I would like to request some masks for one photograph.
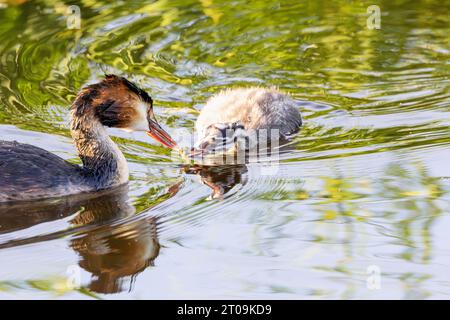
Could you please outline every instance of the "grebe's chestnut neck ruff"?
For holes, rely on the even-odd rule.
[[[128,169],[125,157],[114,142],[110,138],[107,133],[105,127],[114,127],[132,131],[145,131],[156,140],[169,147],[175,146],[175,142],[169,136],[159,125],[154,117],[152,100],[148,94],[124,78],[113,75],[107,75],[103,81],[86,87],[80,91],[71,108],[71,116],[70,129],[83,166],[74,165],[42,149],[30,145],[14,142],[0,141],[0,202],[38,199],[99,190],[114,187],[128,182]]]

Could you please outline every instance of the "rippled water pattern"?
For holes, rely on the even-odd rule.
[[[278,168],[266,163],[215,167],[189,166],[141,133],[110,132],[129,162],[131,177],[129,187],[84,197],[73,197],[30,204],[0,206],[0,298],[232,298],[297,299],[450,298],[450,235],[450,176],[449,5],[444,1],[377,1],[381,10],[381,29],[367,29],[367,1],[166,1],[80,1],[81,30],[69,30],[66,25],[67,5],[62,1],[0,1],[0,138],[38,145],[74,163],[79,163],[68,129],[68,108],[81,86],[99,80],[104,73],[120,73],[147,90],[153,96],[157,118],[174,137],[180,138],[182,130],[192,130],[196,118],[206,99],[223,88],[254,85],[276,86],[295,97],[306,124],[281,154]]]

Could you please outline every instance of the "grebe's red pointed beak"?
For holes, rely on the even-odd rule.
[[[154,139],[167,147],[172,149],[173,148],[177,146],[177,144],[166,131],[164,131],[161,127],[156,121],[150,120],[149,121],[149,131],[147,131],[147,135],[148,135]]]

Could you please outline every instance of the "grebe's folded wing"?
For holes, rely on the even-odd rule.
[[[82,173],[83,169],[79,166],[72,164],[57,156],[45,150],[32,145],[15,142],[5,141],[0,141],[0,202],[47,197],[57,196],[66,194],[69,188],[76,189],[80,187],[83,177]]]

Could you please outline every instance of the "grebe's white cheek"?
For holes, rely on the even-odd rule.
[[[139,103],[138,103],[136,107],[135,106],[137,112],[135,117],[128,127],[122,129],[129,132],[134,131],[148,131],[149,129],[149,124],[147,118],[147,111],[148,107],[145,103],[141,102]]]

